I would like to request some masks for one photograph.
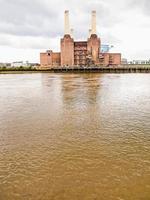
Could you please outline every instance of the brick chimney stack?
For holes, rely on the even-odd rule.
[[[70,11],[66,10],[64,16],[65,14],[64,19],[65,20],[64,22],[65,28],[64,26],[65,31],[65,35],[70,35],[70,27],[69,16],[69,12]]]
[[[92,24],[91,30],[92,28],[91,34],[96,34],[96,11],[92,11],[92,15],[91,26]]]

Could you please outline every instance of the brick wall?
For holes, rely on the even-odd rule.
[[[63,39],[61,39],[61,66],[73,66],[74,64],[74,41],[71,37],[70,35],[65,35]]]
[[[52,51],[49,52],[41,53],[40,54],[40,65],[44,67],[47,67],[52,65]]]
[[[93,60],[95,64],[99,63],[99,56],[101,44],[100,38],[98,38],[96,34],[95,34],[91,35],[91,36],[88,40],[87,45],[88,55],[89,53],[92,57],[92,61]]]
[[[121,65],[121,54],[119,53],[110,53],[109,56],[109,64],[112,65]]]

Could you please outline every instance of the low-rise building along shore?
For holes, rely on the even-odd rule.
[[[77,66],[82,67],[87,66],[117,66],[121,64],[121,53],[105,53],[101,51],[101,39],[97,36],[96,25],[96,11],[92,11],[91,22],[91,28],[89,31],[89,35],[87,41],[75,41],[72,34],[72,30],[70,29],[69,18],[69,11],[65,11],[65,22],[64,20],[65,28],[64,26],[65,30],[64,36],[60,41],[60,47],[61,51],[59,52],[54,52],[51,50],[47,50],[46,52],[40,53],[40,61],[41,69],[47,69],[59,67],[64,67],[68,66],[70,67]]]

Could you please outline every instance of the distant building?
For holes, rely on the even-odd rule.
[[[23,67],[32,67],[39,66],[39,64],[37,63],[30,63],[27,61],[25,62],[21,61],[17,61],[12,63],[11,62],[11,66],[12,68]]]
[[[92,11],[92,21],[91,28],[89,31],[89,35],[87,41],[74,41],[73,35],[69,24],[69,11],[65,11],[65,30],[64,37],[62,38],[60,42],[61,50],[60,52],[54,52],[51,50],[47,50],[47,51],[40,54],[40,60],[41,68],[50,68],[60,66],[69,66],[67,67],[74,66],[89,66],[94,65],[101,66],[116,65],[120,65],[121,63],[121,54],[119,53],[109,53],[109,47],[108,45],[102,46],[101,43],[101,39],[97,36],[96,29],[96,11]]]
[[[0,63],[0,67],[6,67],[7,68],[11,66],[11,63]]]
[[[15,61],[17,62],[12,62],[11,65],[11,67],[17,68],[18,67],[26,67],[27,65],[27,63],[25,63],[22,61]]]
[[[126,65],[124,64],[128,64],[128,60],[126,58],[122,58],[121,63],[121,64]]]
[[[128,64],[139,65],[143,65],[150,64],[150,60],[132,60],[134,61],[129,61]]]

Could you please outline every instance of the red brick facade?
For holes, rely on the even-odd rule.
[[[79,42],[74,42],[74,65],[77,66],[84,66],[86,65],[87,53],[87,42],[81,41],[77,41]]]
[[[99,56],[99,64],[104,66],[115,65],[120,65],[121,63],[121,54],[119,53],[100,53]]]
[[[121,54],[119,53],[102,53],[100,52],[101,44],[100,38],[97,37],[97,35],[91,35],[91,36],[86,43],[86,41],[81,41],[77,42],[73,40],[70,35],[65,35],[61,40],[61,51],[60,53],[56,53],[50,50],[45,53],[41,53],[40,56],[40,63],[42,68],[51,68],[61,66],[71,66],[69,67],[76,66],[91,66],[95,65],[99,66],[120,65],[121,63]]]
[[[40,62],[41,68],[46,69],[59,66],[61,65],[61,60],[60,53],[54,52],[50,50],[49,50],[44,53],[40,53]]]
[[[63,39],[61,39],[61,66],[74,66],[74,42],[73,37],[72,39],[70,35],[65,35]]]
[[[88,55],[92,57],[91,58],[94,64],[99,64],[99,56],[101,45],[100,37],[99,39],[96,34],[92,34],[90,38],[88,40],[87,45]]]
[[[101,41],[99,37],[97,36],[96,31],[96,11],[92,11],[92,30],[90,35],[87,41],[74,41],[73,36],[71,36],[69,22],[69,11],[65,11],[65,33],[64,37],[60,40],[60,47],[61,51],[60,53],[56,53],[50,50],[40,54],[40,60],[41,68],[51,68],[59,66],[65,67],[64,66],[72,67],[75,66],[99,66],[120,65],[121,63],[121,54],[119,53],[102,53],[101,50]]]

